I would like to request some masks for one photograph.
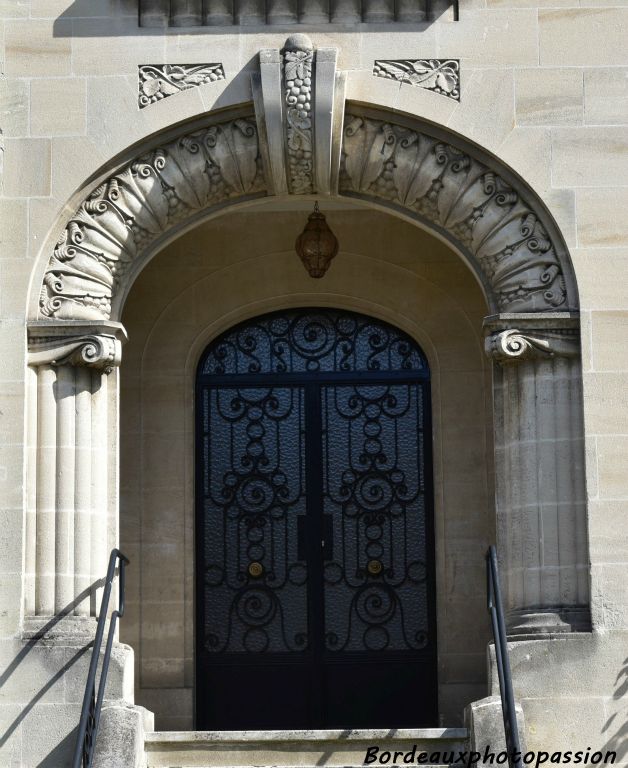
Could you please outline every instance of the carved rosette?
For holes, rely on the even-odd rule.
[[[166,231],[197,213],[227,200],[262,192],[265,188],[259,151],[257,128],[253,119],[245,118],[218,124],[185,135],[134,160],[95,189],[70,219],[58,242],[45,274],[40,299],[40,314],[50,318],[87,320],[106,319],[110,316],[113,297],[122,279],[140,253]]]
[[[288,38],[282,52],[283,83],[285,102],[285,118],[287,173],[290,192],[294,194],[310,194],[314,192],[313,151],[312,86],[312,74],[314,53],[311,41],[304,34],[297,34]]]
[[[469,251],[495,295],[498,311],[527,312],[563,308],[567,301],[566,281],[555,248],[537,215],[522,197],[495,172],[457,148],[431,136],[379,120],[348,114],[345,118],[339,191],[346,194],[387,200],[436,225]]]
[[[485,348],[487,355],[501,364],[541,358],[564,357],[577,358],[580,353],[579,337],[577,330],[533,331],[526,332],[516,329],[508,329],[485,337]]]

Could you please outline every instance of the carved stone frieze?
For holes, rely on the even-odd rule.
[[[286,147],[288,180],[289,190],[294,194],[310,194],[314,191],[312,96],[312,86],[314,51],[311,41],[304,35],[298,34],[288,38],[282,52],[283,84],[285,97]]]
[[[212,63],[210,64],[177,64],[143,65],[138,66],[139,90],[138,102],[140,109],[184,90],[215,81],[226,79],[222,63]]]
[[[374,61],[373,75],[394,80],[434,92],[458,101],[460,100],[460,68],[458,59],[407,59],[403,60],[378,60]]]
[[[49,318],[86,320],[105,319],[110,316],[113,297],[137,256],[168,229],[186,220],[198,212],[228,200],[261,192],[265,189],[260,157],[256,123],[251,118],[241,118],[192,132],[136,158],[93,190],[69,220],[55,248],[44,277],[40,300],[40,314]]]
[[[487,336],[485,340],[485,349],[488,356],[501,363],[516,362],[522,360],[549,357],[578,357],[580,353],[579,334],[573,330],[562,330],[533,332],[527,332],[516,329],[509,329]]]
[[[388,201],[437,226],[468,252],[494,297],[498,311],[528,312],[563,308],[567,302],[566,281],[556,249],[538,215],[521,195],[493,170],[458,148],[434,137],[391,123],[346,113],[343,141],[339,190],[345,194]]]

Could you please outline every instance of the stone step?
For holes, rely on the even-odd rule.
[[[221,731],[154,732],[146,734],[145,745],[148,768],[250,768],[254,766],[266,766],[276,768],[314,768],[318,766],[363,766],[368,747],[379,746],[378,755],[390,751],[391,757],[385,762],[372,762],[373,768],[394,765],[394,752],[408,753],[415,748],[415,766],[420,753],[454,753],[454,761],[458,750],[466,750],[467,730],[460,728],[434,728],[426,729],[328,730],[272,731]],[[443,763],[443,759],[435,759],[430,765]],[[404,764],[403,757],[397,763]]]

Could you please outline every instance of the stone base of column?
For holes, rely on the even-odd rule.
[[[92,641],[96,632],[97,618],[87,616],[76,616],[71,615],[40,616],[25,617],[22,630],[22,640],[63,641],[70,645],[74,644],[83,645]]]
[[[521,609],[507,612],[506,621],[508,635],[542,636],[549,634],[579,632],[591,632],[591,616],[589,606],[574,605],[576,606],[565,606]]]

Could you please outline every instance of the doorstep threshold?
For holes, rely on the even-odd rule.
[[[468,730],[464,728],[430,728],[414,729],[381,728],[377,729],[337,729],[315,730],[257,730],[235,731],[157,731],[145,733],[146,743],[177,743],[184,742],[215,743],[272,742],[276,743],[332,741],[367,741],[374,743],[378,741],[399,740],[407,741],[464,740],[468,738]]]

